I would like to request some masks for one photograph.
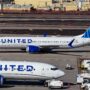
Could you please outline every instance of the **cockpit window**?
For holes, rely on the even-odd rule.
[[[90,62],[86,62],[89,63],[90,63]]]
[[[56,68],[51,68],[51,70],[58,70],[58,68],[54,67]]]

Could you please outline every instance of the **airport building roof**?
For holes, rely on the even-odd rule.
[[[71,11],[75,11],[80,10],[84,11],[90,9],[90,0],[6,0],[9,2],[10,1],[14,3],[15,4],[10,4],[4,5],[4,8],[9,9],[24,10],[30,10],[31,7],[33,7],[37,9],[48,10],[50,9],[55,10]]]

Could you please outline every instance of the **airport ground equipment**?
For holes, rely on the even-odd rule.
[[[90,80],[83,80],[85,81],[81,84],[81,88],[85,90],[90,90]]]
[[[90,90],[90,58],[86,58],[80,57],[77,61],[78,69],[77,82],[77,84],[80,84],[80,88],[84,90]]]
[[[52,89],[55,88],[62,88],[63,86],[63,81],[52,79],[54,80],[52,80],[48,83],[48,87]]]

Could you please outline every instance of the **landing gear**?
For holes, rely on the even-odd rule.
[[[39,51],[41,52],[51,52],[53,50],[49,48],[44,48]]]

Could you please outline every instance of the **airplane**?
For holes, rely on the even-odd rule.
[[[85,33],[80,35],[67,37],[68,36],[64,37],[66,36],[62,37],[48,37],[50,36],[46,37],[40,37],[42,36],[38,37],[0,37],[0,48],[5,48],[3,49],[10,48],[8,49],[12,48],[23,49],[21,50],[25,49],[27,52],[32,53],[36,53],[41,51],[45,51],[43,50],[48,51],[53,49],[57,49],[64,48],[62,49],[66,48],[68,49],[80,47],[86,45],[88,45],[90,42],[90,26],[85,32]]]
[[[3,86],[4,85],[4,81],[7,80],[25,80],[23,81],[28,80],[41,80],[47,82],[49,80],[57,79],[58,78],[66,74],[61,70],[55,66],[47,63],[36,62],[24,61],[0,61],[0,86]]]

